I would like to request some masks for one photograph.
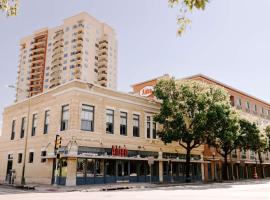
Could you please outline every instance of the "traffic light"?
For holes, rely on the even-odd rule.
[[[56,150],[60,148],[61,148],[62,137],[59,136],[61,135],[56,135],[55,144],[55,148]]]

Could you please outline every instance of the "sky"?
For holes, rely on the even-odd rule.
[[[34,31],[44,27],[53,27],[61,24],[62,20],[83,11],[87,12],[99,20],[105,22],[114,28],[117,34],[118,44],[118,91],[131,91],[130,85],[142,81],[156,77],[167,73],[177,78],[202,73],[220,81],[266,101],[270,103],[270,94],[268,90],[270,69],[270,28],[269,24],[270,14],[270,0],[211,0],[204,11],[194,11],[190,17],[192,24],[183,37],[176,36],[177,28],[176,18],[179,11],[175,8],[170,8],[166,0],[36,0],[20,0],[19,16],[7,18],[0,11],[0,114],[5,106],[12,104],[15,98],[15,91],[5,86],[15,84],[19,60],[19,42],[21,38],[30,34]],[[2,120],[0,115],[0,128]]]

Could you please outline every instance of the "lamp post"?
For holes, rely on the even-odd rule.
[[[22,91],[22,92],[26,92],[28,93],[27,114],[27,122],[25,138],[24,146],[23,161],[22,171],[21,180],[21,185],[25,185],[25,172],[26,158],[26,154],[28,142],[29,125],[30,117],[30,107],[31,103],[30,96],[30,92],[28,90],[24,90],[20,88],[13,85],[9,85],[6,87],[10,88]]]
[[[215,152],[212,153],[212,154],[214,165],[214,181],[216,181],[216,167],[215,156]]]
[[[256,179],[258,178],[257,171],[257,158],[255,154],[255,166],[254,171],[253,178]]]

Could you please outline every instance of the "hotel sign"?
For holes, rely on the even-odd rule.
[[[116,146],[118,145],[112,145],[112,156],[116,156],[127,157],[128,155],[128,151],[126,147]]]
[[[143,87],[139,92],[139,95],[145,97],[151,96],[153,94],[154,88],[153,86],[147,86]]]

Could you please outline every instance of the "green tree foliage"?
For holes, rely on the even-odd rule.
[[[227,93],[222,88],[197,81],[188,81],[176,82],[174,79],[162,80],[158,82],[154,90],[154,93],[157,99],[162,101],[160,111],[155,117],[155,121],[162,125],[162,129],[157,133],[165,144],[175,141],[186,150],[186,181],[190,182],[190,166],[191,150],[198,147],[207,141],[207,139],[213,129],[208,128],[213,124],[217,124],[217,118],[210,113],[216,108],[222,108],[224,106],[229,104],[229,99]]]
[[[16,16],[17,14],[18,7],[19,1],[20,0],[0,0],[0,11],[1,11],[7,15],[8,16]]]
[[[195,9],[200,10],[204,10],[208,1],[209,0],[168,0],[168,2],[171,7],[178,6],[179,8],[179,15],[177,18],[177,22],[179,26],[178,29],[178,35],[182,36],[185,31],[187,27],[187,26],[191,24],[191,20],[187,17],[188,13],[190,13]]]
[[[229,179],[228,166],[228,157],[231,153],[231,152],[237,148],[239,143],[238,143],[240,135],[239,130],[239,120],[238,115],[232,108],[228,101],[227,100],[227,104],[215,104],[210,111],[208,115],[208,117],[212,123],[209,129],[211,129],[211,133],[208,138],[208,144],[209,144],[215,147],[217,152],[224,158],[224,175],[223,177],[227,180]]]
[[[261,177],[264,177],[262,167],[263,160],[262,159],[262,153],[266,151],[268,146],[267,131],[267,127],[265,131],[265,132],[259,130],[259,129],[255,123],[252,123],[246,120],[240,120],[240,131],[241,137],[240,144],[241,148],[245,150],[249,150],[253,151],[257,154],[258,154],[260,166],[260,169]]]

